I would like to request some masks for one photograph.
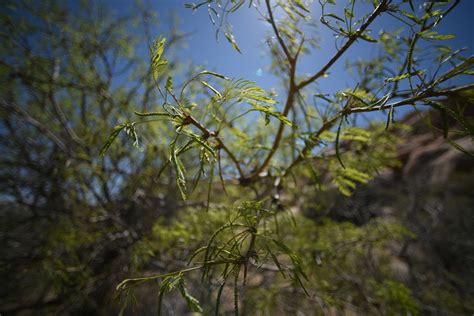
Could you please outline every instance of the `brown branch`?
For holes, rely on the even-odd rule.
[[[297,86],[297,90],[301,89],[309,84],[313,82],[325,74],[329,68],[333,65],[360,36],[367,28],[386,8],[388,0],[385,0],[380,3],[361,27],[353,34],[349,36],[349,39],[335,54],[318,72],[309,78],[300,82]]]
[[[369,107],[358,107],[350,109],[347,114],[355,113],[368,112],[378,111],[398,107],[404,105],[412,104],[423,99],[427,98],[443,96],[449,95],[468,90],[474,90],[474,83],[468,84],[463,86],[452,88],[444,89],[436,91],[425,90],[425,91],[417,95],[407,99],[379,106]]]
[[[285,126],[286,123],[280,122],[279,127],[272,146],[265,160],[249,177],[245,179],[241,179],[242,184],[249,182],[253,182],[259,175],[268,166],[270,162],[277,150],[280,144]],[[297,92],[298,91],[295,84],[296,60],[290,61],[290,79],[288,95],[282,115],[287,116],[294,103],[294,99]]]
[[[287,58],[290,63],[295,59],[292,57],[290,52],[283,40],[280,34],[276,25],[270,3],[270,0],[265,0],[266,4],[267,10],[269,14],[269,18],[267,20],[271,25],[278,41],[285,54]]]
[[[323,132],[328,130],[333,127],[338,120],[347,115],[354,113],[359,113],[379,111],[398,107],[415,103],[424,99],[428,98],[444,96],[455,94],[467,90],[474,90],[474,83],[463,86],[438,90],[439,91],[426,90],[415,96],[402,100],[379,106],[375,106],[371,107],[367,106],[366,107],[346,108],[336,114],[322,125],[320,129],[311,136],[311,140],[317,140]],[[286,170],[286,173],[292,169],[296,165],[305,159],[305,155],[313,148],[314,148],[315,142],[309,143],[303,148],[298,156],[290,165]]]
[[[225,151],[236,167],[239,173],[239,177],[244,178],[244,174],[240,166],[240,164],[238,160],[235,156],[228,148],[224,143],[219,137],[215,137],[216,140],[221,148]]]
[[[203,134],[204,138],[214,137],[218,144],[218,147],[224,150],[227,154],[236,167],[239,174],[240,178],[244,178],[244,174],[242,169],[238,160],[235,156],[230,150],[224,143],[221,138],[219,138],[216,132],[211,131],[204,126],[196,119],[189,113],[183,112],[184,116],[183,124],[190,124],[194,126],[200,130]],[[178,106],[182,107],[181,106],[179,101],[172,91],[167,90],[174,100]]]
[[[295,97],[299,89],[297,87],[295,81],[297,60],[304,43],[304,38],[301,42],[294,57],[292,57],[281,37],[274,21],[270,5],[269,0],[266,0],[266,3],[270,18],[268,19],[272,26],[275,34],[285,54],[290,65],[289,74],[289,86],[287,99],[281,115],[287,116],[294,103]],[[270,150],[264,161],[252,174],[245,178],[240,178],[240,183],[245,185],[256,180],[260,173],[266,169],[277,150],[280,144],[285,126],[286,123],[280,122],[274,141]]]
[[[244,179],[244,174],[239,162],[235,155],[232,152],[225,144],[223,141],[215,132],[211,131],[204,126],[200,123],[192,116],[189,114],[185,114],[185,123],[187,120],[189,124],[191,124],[200,130],[205,138],[212,137],[217,141],[218,145],[218,147],[224,150],[227,154],[236,167],[240,177]]]
[[[65,153],[69,153],[68,147],[63,140],[44,124],[33,117],[25,110],[13,103],[8,102],[3,99],[0,105],[0,109],[3,109],[8,112],[13,112],[26,122],[33,126],[43,133],[57,146]]]

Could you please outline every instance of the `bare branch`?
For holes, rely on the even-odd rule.
[[[291,64],[294,60],[294,58],[292,57],[290,52],[283,40],[280,34],[276,25],[270,3],[270,0],[266,0],[266,5],[268,13],[269,13],[269,17],[267,21],[271,24],[274,32],[280,45],[284,52],[288,60]]]

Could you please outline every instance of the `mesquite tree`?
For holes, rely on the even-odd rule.
[[[126,12],[113,13],[114,8],[95,1],[20,0],[0,7],[0,82],[0,239],[3,246],[0,251],[0,313],[83,314],[149,313],[155,311],[182,314],[190,310],[208,314],[237,313],[253,315],[328,314],[350,310],[365,315],[415,314],[419,311],[465,314],[474,312],[469,266],[472,259],[470,228],[471,180],[465,170],[434,188],[422,175],[449,174],[446,158],[462,157],[459,168],[467,168],[472,154],[472,60],[463,49],[449,48],[453,35],[439,33],[438,25],[451,18],[460,1],[433,3],[417,1],[279,1],[209,0],[185,5],[188,9],[209,15],[209,29],[232,47],[243,62],[247,56],[229,22],[237,11],[254,10],[267,25],[268,67],[282,84],[268,91],[251,81],[190,64],[175,59],[184,35],[173,27],[169,32],[159,29],[153,11],[141,4]],[[320,50],[319,29],[334,35],[334,48]],[[374,55],[354,58],[355,46],[369,47]],[[398,145],[407,140],[412,149],[407,162]],[[417,173],[422,178],[404,178],[399,168]],[[345,216],[346,202],[352,213],[360,212],[359,217]],[[350,83],[338,73],[344,64]],[[329,79],[335,84],[331,91],[322,88]],[[116,294],[123,306],[109,303]],[[399,118],[410,110],[409,120]],[[150,59],[142,53],[149,46]],[[437,139],[425,147],[427,139]]]
[[[393,151],[397,141],[391,129],[404,128],[396,125],[394,113],[401,107],[429,107],[457,121],[461,128],[456,133],[472,135],[474,126],[463,115],[464,109],[451,107],[439,101],[444,97],[472,91],[474,84],[456,85],[456,77],[473,75],[474,58],[465,56],[442,43],[454,35],[437,33],[437,27],[460,2],[456,1],[431,2],[420,5],[414,1],[375,0],[365,4],[354,0],[345,2],[342,7],[332,0],[320,0],[318,4],[301,0],[279,1],[211,0],[187,5],[191,10],[208,10],[211,21],[217,29],[217,37],[221,33],[237,51],[241,52],[227,17],[245,5],[252,6],[271,27],[273,32],[268,39],[272,70],[283,82],[286,94],[279,98],[250,81],[207,70],[200,71],[177,86],[171,75],[163,75],[167,66],[164,52],[165,38],[160,37],[150,45],[150,57],[156,88],[161,96],[161,103],[151,112],[135,112],[138,120],[117,125],[100,153],[104,155],[117,135],[123,131],[130,136],[135,144],[139,143],[139,124],[157,121],[174,126],[175,135],[168,139],[169,159],[163,162],[161,170],[171,169],[183,199],[205,200],[199,216],[210,217],[216,192],[224,193],[239,203],[228,209],[226,217],[206,242],[189,255],[188,266],[168,273],[125,280],[116,287],[126,302],[137,284],[159,279],[159,311],[165,294],[176,288],[193,310],[202,311],[198,301],[187,292],[185,276],[195,270],[201,270],[201,281],[215,286],[216,315],[223,290],[230,284],[233,289],[235,314],[239,313],[239,295],[245,289],[250,271],[273,271],[297,285],[310,300],[316,298],[311,290],[312,275],[305,268],[304,260],[291,245],[291,235],[305,229],[291,223],[295,214],[290,214],[285,199],[294,201],[303,177],[321,185],[324,172],[343,195],[350,195],[358,183],[367,183],[382,168],[396,164]],[[318,80],[330,75],[333,65],[340,62],[357,42],[369,42],[381,50],[376,58],[348,63],[348,70],[358,74],[358,83],[330,94],[318,89]],[[336,35],[336,52],[331,56],[319,56],[311,28],[315,17]],[[299,74],[299,60],[305,54],[326,62],[309,75]],[[386,116],[384,123],[356,124],[354,117],[366,112],[380,112]],[[391,17],[395,30],[375,30],[372,24],[383,16]],[[446,139],[460,150],[468,152],[456,143],[446,124],[443,132]],[[403,312],[412,311],[413,306],[406,303]],[[424,53],[427,47],[432,47],[429,54]],[[395,234],[393,226],[386,231]],[[242,196],[235,192],[248,192]]]

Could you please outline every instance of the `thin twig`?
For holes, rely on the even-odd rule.
[[[266,5],[269,16],[268,20],[267,20],[271,25],[278,41],[285,54],[287,58],[290,62],[294,60],[294,58],[292,57],[290,52],[283,40],[280,34],[276,25],[270,3],[270,0],[266,0]]]
[[[387,0],[381,2],[371,14],[365,23],[353,34],[349,38],[349,39],[321,69],[315,74],[309,78],[300,82],[297,86],[297,90],[301,89],[309,84],[313,82],[325,74],[330,67],[343,55],[348,48],[352,46],[352,45],[376,18],[378,16],[385,10],[386,10]]]
[[[323,132],[328,130],[333,127],[336,122],[342,117],[354,113],[359,113],[379,111],[402,106],[412,104],[427,98],[437,97],[449,95],[468,90],[474,90],[474,83],[458,87],[439,90],[437,91],[426,90],[415,96],[402,100],[378,106],[368,107],[345,108],[326,121],[317,132],[316,132],[310,137],[314,141],[307,144],[301,151],[297,158],[291,163],[286,172],[290,171],[295,166],[305,159],[305,155],[314,147],[317,140]]]

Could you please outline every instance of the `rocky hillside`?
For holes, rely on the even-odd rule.
[[[460,135],[456,132],[462,128],[455,120],[443,118],[443,114],[438,111],[411,112],[403,119],[403,123],[411,127],[409,131],[399,132],[403,139],[398,149],[398,157],[402,164],[383,173],[366,186],[361,186],[350,199],[338,199],[330,206],[329,217],[339,221],[349,221],[362,226],[372,218],[380,217],[399,222],[411,230],[417,236],[406,240],[401,244],[393,245],[393,266],[400,279],[410,287],[423,309],[423,314],[434,315],[470,315],[474,310],[474,229],[474,158],[468,154],[474,152],[474,145],[472,135]],[[470,112],[466,123],[472,127],[474,110],[471,105],[465,109]],[[452,98],[450,106],[458,106],[457,102],[474,104],[463,99]],[[447,123],[449,130],[449,142],[442,133]]]

